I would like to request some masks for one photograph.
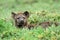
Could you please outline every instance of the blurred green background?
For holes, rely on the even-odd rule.
[[[0,0],[0,40],[60,40],[60,25],[56,27],[53,23],[53,25],[50,25],[52,26],[46,29],[40,28],[43,26],[37,26],[37,29],[36,27],[30,30],[26,28],[21,28],[23,29],[19,28],[19,29],[15,27],[13,21],[11,17],[11,12],[20,12],[29,11],[30,13],[29,22],[33,23],[31,22],[36,23],[38,23],[46,21],[59,22],[60,22],[60,0]],[[45,13],[45,17],[44,15]]]
[[[60,13],[60,0],[0,0],[0,16],[2,17],[10,17],[11,12],[14,11],[14,12],[25,11],[27,10],[31,12],[39,12],[43,10],[46,10],[50,12]],[[4,15],[5,16],[3,16],[3,15]]]

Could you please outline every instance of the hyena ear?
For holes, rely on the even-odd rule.
[[[12,12],[11,15],[12,13],[12,18],[15,18],[16,13]]]
[[[23,14],[27,17],[29,17],[29,12],[27,11],[26,10]]]

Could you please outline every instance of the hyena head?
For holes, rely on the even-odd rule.
[[[16,13],[12,12],[12,16],[15,21],[15,25],[19,27],[26,26],[27,24],[27,20],[29,16],[29,12],[27,11],[26,11],[22,13]]]

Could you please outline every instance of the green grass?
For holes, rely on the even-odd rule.
[[[38,23],[46,21],[53,21],[53,23],[55,19],[56,22],[60,22],[60,0],[56,1],[50,0],[33,0],[27,1],[29,0],[21,0],[23,1],[19,0],[0,0],[0,40],[60,40],[60,25],[56,27],[55,25],[50,25],[52,26],[46,29],[41,28],[41,26],[37,26],[37,29],[36,27],[30,30],[26,28],[20,29],[22,28],[16,28],[13,23],[13,21],[11,17],[11,12],[22,12],[26,11],[26,10],[30,12],[30,16],[28,20],[29,22],[34,23]],[[45,16],[42,15],[45,14]],[[43,13],[43,11],[44,11],[44,12]]]

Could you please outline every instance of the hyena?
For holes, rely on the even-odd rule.
[[[24,12],[22,13],[23,12],[17,13],[12,12],[12,16],[15,22],[15,25],[18,27],[23,27],[28,25],[27,21],[29,17],[29,12],[27,11]]]
[[[49,21],[36,24],[32,24],[28,23],[28,19],[30,15],[28,11],[24,11],[26,12],[21,13],[23,12],[18,13],[12,12],[12,18],[14,19],[16,27],[22,28],[20,27],[26,27],[30,29],[32,27],[39,26],[43,26],[41,27],[46,28],[52,25],[53,23],[56,27],[57,26],[60,24],[56,22],[49,22]]]

